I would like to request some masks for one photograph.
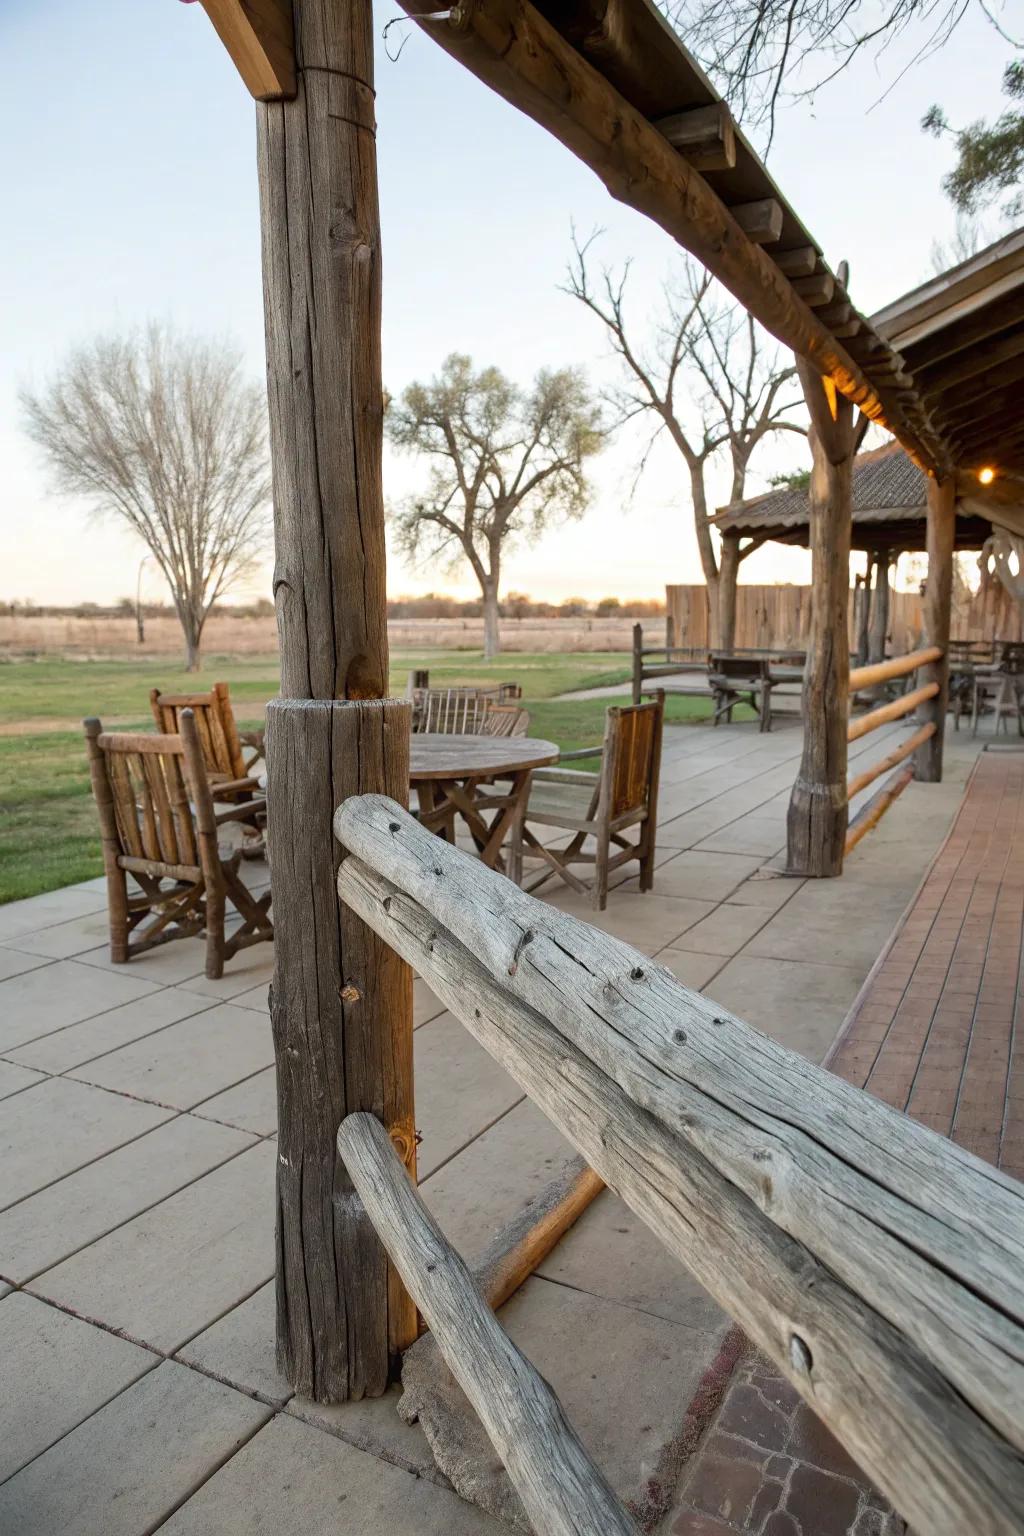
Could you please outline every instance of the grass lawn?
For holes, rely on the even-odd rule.
[[[148,692],[155,684],[165,691],[206,690],[214,680],[228,681],[238,720],[244,726],[259,723],[265,702],[278,691],[277,657],[238,659],[210,656],[200,676],[178,672],[161,661],[70,661],[61,659],[0,663],[0,904],[101,875],[102,864],[80,721],[87,715],[98,715],[107,726],[149,729]],[[553,696],[572,690],[629,682],[629,657],[624,653],[508,653],[496,663],[485,663],[479,652],[435,651],[392,653],[391,691],[402,694],[409,669],[429,666],[432,683],[470,684],[513,678],[521,683],[531,716],[530,733],[556,742],[563,751],[601,743],[606,704],[627,701],[625,686],[621,697],[563,701]],[[691,723],[708,715],[709,701],[681,697],[667,700],[667,719]]]

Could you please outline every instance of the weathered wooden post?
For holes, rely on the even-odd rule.
[[[935,734],[916,752],[915,765],[917,779],[927,782],[939,782],[942,777],[944,732],[948,700],[949,665],[948,652],[950,633],[956,515],[955,480],[952,476],[944,480],[929,478],[927,485],[927,522],[926,543],[928,563],[924,602],[924,645],[941,647],[943,658],[922,668],[919,680],[922,684],[938,682],[939,694],[921,707],[922,722],[933,721],[936,727]]]
[[[257,131],[276,552],[274,583],[281,656],[281,697],[268,708],[267,762],[275,931],[275,968],[271,1009],[278,1077],[277,1256],[277,1340],[279,1365],[297,1392],[327,1403],[383,1392],[398,1352],[415,1338],[416,1314],[336,1156],[337,1126],[353,1111],[371,1111],[382,1120],[409,1170],[414,1171],[411,972],[336,896],[338,846],[331,831],[334,809],[347,796],[377,790],[407,803],[409,705],[388,699],[384,518],[381,473],[383,406],[380,354],[381,269],[375,145],[371,0],[321,0],[292,6],[288,0],[205,0],[204,7],[258,104]]]
[[[855,581],[855,589],[858,599],[855,608],[856,638],[856,656],[858,665],[865,665],[868,659],[871,600],[872,571],[874,566],[874,556],[870,551],[867,556],[865,573],[863,577],[857,577]]]
[[[643,681],[643,632],[642,625],[638,622],[633,625],[632,630],[632,703],[637,706],[641,701]]]
[[[801,358],[797,364],[811,420],[810,541],[812,556],[811,613],[802,701],[804,737],[800,770],[791,795],[787,821],[787,870],[804,876],[825,877],[841,875],[847,823],[847,748],[849,649],[848,620],[852,495],[852,467],[857,441],[853,405]]]
[[[735,648],[736,628],[736,611],[738,574],[741,557],[739,534],[725,533],[722,537],[719,572],[718,622],[717,648],[723,653],[731,654]]]
[[[890,559],[888,551],[879,551],[875,557],[875,593],[871,611],[868,642],[868,662],[884,661],[890,609]]]

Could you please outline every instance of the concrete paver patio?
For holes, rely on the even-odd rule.
[[[7,1370],[0,1414],[0,1530],[20,1535],[275,1532],[495,1533],[507,1526],[459,1499],[436,1468],[421,1429],[398,1418],[397,1391],[378,1401],[326,1408],[292,1399],[273,1362],[275,1102],[267,995],[272,952],[259,945],[231,961],[221,982],[205,980],[201,942],[186,939],[118,968],[108,962],[102,880],[0,908],[0,1339]],[[748,725],[666,731],[655,892],[641,897],[627,873],[600,915],[566,887],[545,886],[545,897],[627,940],[743,1018],[817,1060],[824,1055],[950,825],[981,741],[949,737],[946,783],[914,786],[852,855],[843,881],[825,884],[770,877],[785,840],[785,811],[802,744],[798,724],[783,719],[769,736]],[[694,1443],[694,1408],[730,1350],[730,1322],[612,1194],[602,1195],[502,1312],[507,1327],[557,1389],[572,1422],[649,1531],[675,1528]],[[422,1191],[453,1241],[472,1258],[572,1152],[507,1076],[416,981],[415,1050]],[[856,744],[862,762],[884,755],[904,733],[896,726]],[[259,889],[268,871],[252,863],[245,876]]]

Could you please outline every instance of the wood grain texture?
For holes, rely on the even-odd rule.
[[[930,720],[936,727],[934,735],[921,748],[915,761],[916,777],[923,782],[938,782],[942,778],[945,723],[948,706],[949,671],[948,656],[952,599],[954,548],[956,525],[956,488],[954,479],[939,481],[929,478],[927,485],[927,576],[924,600],[924,636],[927,644],[936,648],[943,654],[922,669],[920,682],[937,684],[937,693],[922,712],[922,719]]]
[[[848,800],[852,801],[854,797],[878,778],[911,755],[934,734],[935,727],[933,722],[928,722],[898,747],[877,762],[871,765],[849,781],[847,790]]]
[[[557,745],[544,739],[525,737],[495,737],[479,734],[416,733],[411,737],[410,758],[410,775],[413,782],[470,778],[476,775],[487,777],[531,769],[557,762],[560,753]]]
[[[899,656],[895,656],[879,662],[851,669],[849,676],[849,689],[851,693],[909,674],[928,663],[940,660],[943,653],[939,647],[927,647]]]
[[[373,94],[373,24],[370,0],[300,5],[296,13],[297,93],[294,100],[257,105],[257,132],[276,552],[274,587],[280,640],[282,696],[299,698],[379,698],[387,694],[384,509],[381,476],[383,405],[380,344],[381,266]]]
[[[393,797],[407,798],[409,705],[400,701],[341,702],[273,700],[266,714],[271,857],[277,934],[271,1014],[278,1070],[277,1265],[278,1359],[295,1390],[324,1403],[381,1394],[399,1350],[415,1336],[415,1313],[384,1259],[336,1157],[335,1138],[340,1119],[354,1110],[372,1110],[403,1140],[411,1171],[414,1163],[411,975],[406,965],[336,898],[335,877],[341,853],[331,833],[334,808],[370,785],[387,785]]]
[[[454,1250],[412,1186],[380,1122],[369,1114],[352,1114],[342,1122],[336,1141],[345,1167],[380,1238],[428,1323],[443,1357],[471,1403],[506,1468],[538,1536],[637,1536],[637,1527],[623,1509],[603,1475],[587,1455],[551,1389],[504,1332],[461,1257]]]
[[[849,721],[847,729],[847,742],[853,742],[881,727],[917,710],[937,696],[940,686],[935,681],[924,683],[912,691]]]
[[[811,609],[802,703],[804,734],[800,766],[787,812],[787,868],[790,873],[814,877],[835,877],[842,872],[848,813],[846,794],[849,654],[848,645],[849,569],[852,509],[852,468],[855,446],[852,406],[799,358],[798,369],[811,419],[812,470],[810,484],[809,530],[812,560]]]
[[[250,93],[259,101],[294,97],[296,86],[294,39],[291,0],[202,0],[203,7]]]
[[[346,896],[421,969],[438,996],[483,1040],[482,1015],[502,1026],[501,1059],[601,1175],[663,1236],[711,1291],[774,1357],[861,1464],[911,1520],[930,1532],[1015,1530],[1013,1505],[1024,1494],[1019,1453],[1024,1439],[1024,1188],[957,1147],[716,1009],[630,947],[530,898],[444,845],[436,852],[421,828],[371,796],[339,813],[339,835],[359,856],[341,869]],[[622,1167],[609,1167],[609,1085],[615,1086],[615,1123],[633,1127]],[[793,1337],[801,1338],[813,1366],[788,1359]],[[637,1185],[653,1167],[659,1172],[644,1196]]]

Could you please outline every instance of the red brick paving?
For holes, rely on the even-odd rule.
[[[979,758],[953,828],[902,925],[865,988],[829,1064],[832,1070],[1017,1177],[1024,1177],[1024,1056],[1013,1045],[1022,1006],[1021,968],[1024,933],[1024,753],[985,752]]]
[[[862,992],[829,1062],[831,1069],[1018,1178],[1024,1177],[1024,1052],[1014,1046],[1022,1005],[1022,942],[1024,938],[1024,754],[988,752],[978,760],[953,827],[910,910]],[[674,1536],[892,1536],[906,1528],[829,1432],[769,1362],[751,1353],[737,1369],[717,1415],[688,1470],[669,1529]]]

